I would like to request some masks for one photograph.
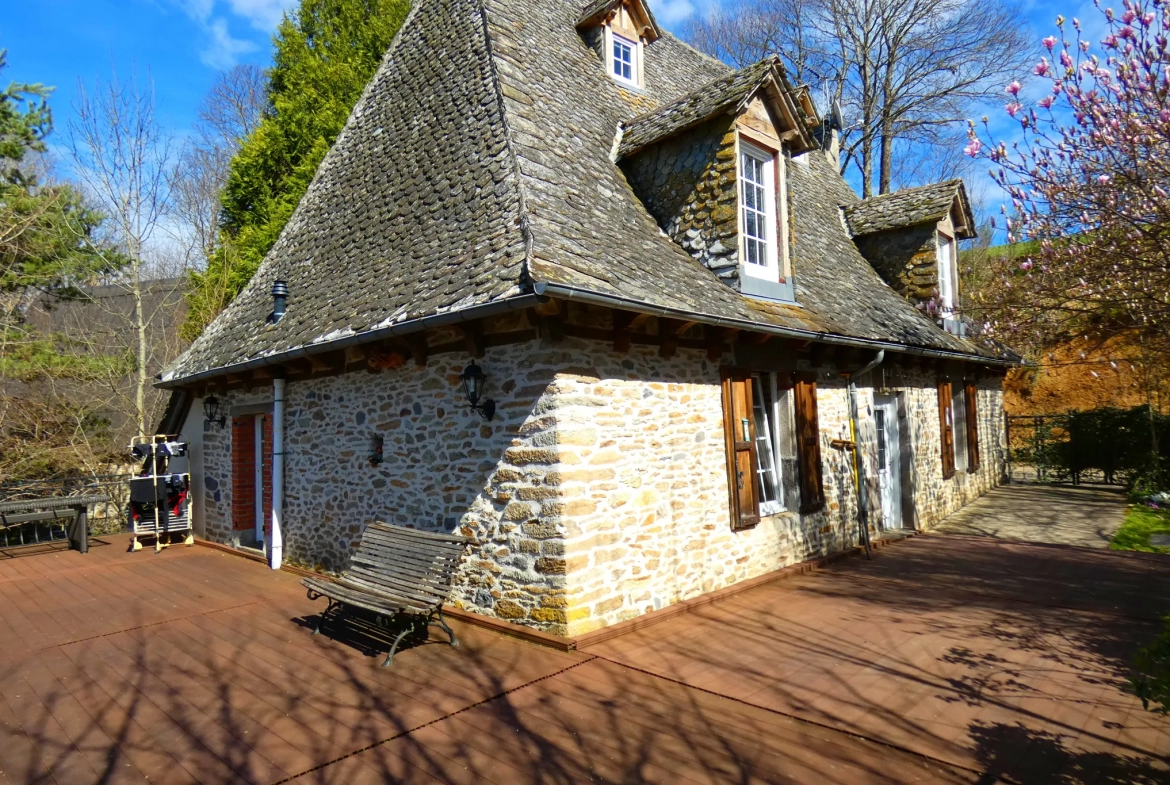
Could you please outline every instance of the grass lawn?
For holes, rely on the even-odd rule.
[[[1150,534],[1170,534],[1170,509],[1153,509],[1144,505],[1134,505],[1129,508],[1122,526],[1111,540],[1110,548],[1114,550],[1122,550],[1164,553],[1170,553],[1170,547],[1150,546],[1149,541]]]

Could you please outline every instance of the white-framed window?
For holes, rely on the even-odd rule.
[[[759,493],[760,515],[773,515],[788,509],[795,509],[799,506],[797,485],[796,448],[792,393],[790,389],[777,385],[776,377],[769,373],[754,373],[752,377],[752,401],[755,430],[757,465],[756,470]]]
[[[957,302],[957,260],[956,243],[954,239],[940,232],[937,236],[938,250],[938,264],[939,296],[942,315],[945,319],[955,314]]]
[[[640,86],[640,66],[638,58],[640,52],[639,43],[611,32],[610,57],[610,72],[614,79],[635,86]]]
[[[951,414],[954,444],[954,467],[956,471],[968,471],[967,416],[967,405],[964,385],[960,383],[952,384],[952,404],[950,410]]]
[[[776,210],[776,157],[773,153],[740,140],[738,178],[739,182],[741,259],[746,275],[777,282],[780,277],[778,246],[779,223]]]

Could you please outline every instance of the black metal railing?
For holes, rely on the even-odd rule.
[[[1042,415],[1010,415],[1006,417],[1008,452],[1008,476],[1014,482],[1063,483],[1079,484],[1088,482],[1132,486],[1140,480],[1160,477],[1160,470],[1170,465],[1170,416],[1158,414],[1145,405],[1130,409],[1104,408],[1089,411]]]

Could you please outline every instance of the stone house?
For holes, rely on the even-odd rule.
[[[805,560],[855,546],[864,535],[902,527],[925,529],[998,483],[1004,469],[1001,383],[1012,354],[946,323],[957,311],[953,241],[973,236],[972,215],[959,181],[859,201],[838,173],[836,131],[774,59],[735,72],[663,32],[640,0],[418,0],[282,235],[248,287],[160,379],[174,392],[168,425],[191,441],[197,525],[205,537],[238,547],[266,547],[270,561],[340,571],[371,520],[469,534],[476,542],[458,580],[453,602],[464,609],[562,635],[581,634]],[[949,293],[950,311],[917,307]]]

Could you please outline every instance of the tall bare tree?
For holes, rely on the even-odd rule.
[[[256,129],[267,103],[267,73],[262,67],[248,64],[239,64],[228,70],[220,72],[198,108],[197,119],[189,139],[179,154],[173,174],[174,208],[186,250],[192,255],[191,267],[203,267],[217,243],[221,191],[225,185],[230,162],[243,140]]]
[[[706,51],[741,67],[773,54],[783,58],[795,79],[820,87],[827,100],[840,100],[849,122],[842,139],[842,172],[854,168],[860,177],[863,196],[889,192],[895,184],[910,185],[923,176],[947,176],[962,166],[960,125],[976,106],[1002,94],[1002,85],[1025,69],[1030,45],[1018,8],[1001,0],[732,0],[710,15],[695,17],[686,31],[687,38]],[[898,154],[917,149],[918,155]]]
[[[165,239],[159,235],[172,207],[171,175],[175,157],[172,140],[156,121],[153,86],[142,87],[135,78],[122,82],[115,77],[106,83],[98,82],[92,92],[80,83],[74,106],[75,117],[69,124],[68,137],[75,170],[87,195],[107,217],[106,227],[127,263],[108,283],[125,291],[132,304],[125,316],[127,332],[131,332],[134,363],[132,388],[134,420],[139,434],[149,434],[154,413],[148,406],[152,371],[158,364],[149,335],[151,323],[166,305],[147,301],[148,281],[174,271],[164,258]]]

